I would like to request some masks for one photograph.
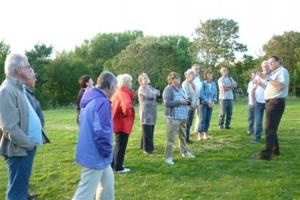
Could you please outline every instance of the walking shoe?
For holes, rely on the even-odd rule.
[[[29,200],[33,200],[37,198],[38,196],[38,194],[34,193],[30,193],[28,194],[27,195],[27,199]]]
[[[225,129],[231,129],[231,127],[230,126],[226,126]]]
[[[197,136],[197,140],[200,141],[202,140],[202,134],[198,133]]]
[[[187,152],[184,154],[182,154],[182,157],[194,159],[195,157],[191,152]]]
[[[217,126],[220,128],[218,129],[223,129],[225,128],[221,125]]]
[[[203,140],[208,140],[209,138],[206,132],[205,134],[204,132],[203,136]]]
[[[172,158],[166,158],[165,161],[168,165],[174,165],[174,160],[173,162]]]
[[[271,157],[267,157],[263,156],[260,154],[254,154],[253,156],[252,154],[252,159],[255,160],[267,160],[267,161],[271,160]]]
[[[250,143],[254,144],[258,144],[260,142],[258,140],[254,140]]]
[[[187,140],[186,143],[190,144],[194,143],[190,140]]]
[[[116,173],[121,174],[125,174],[130,172],[131,170],[128,168],[123,168],[123,170],[120,170],[116,171]]]

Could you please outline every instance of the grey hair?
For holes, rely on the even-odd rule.
[[[119,87],[123,87],[121,86],[128,87],[130,82],[133,80],[131,76],[131,75],[124,73],[126,74],[121,74],[117,76],[118,86]]]
[[[97,86],[102,89],[112,90],[116,88],[117,86],[117,80],[114,74],[108,71],[104,71],[98,76],[97,81]]]
[[[261,67],[264,67],[265,65],[269,66],[269,62],[266,60],[265,60],[261,63]]]
[[[194,70],[193,69],[189,69],[184,73],[186,80],[190,74],[194,74]]]
[[[197,66],[200,70],[200,65],[198,64],[193,64],[192,67],[192,69],[195,69]]]
[[[7,55],[4,66],[4,70],[6,75],[9,75],[13,73],[17,68],[21,67],[25,67],[30,64],[29,63],[27,57],[21,54],[13,53],[9,53],[11,54]]]

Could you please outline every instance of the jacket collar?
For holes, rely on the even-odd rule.
[[[7,76],[6,79],[8,83],[18,88],[19,89],[23,90],[23,83],[19,80],[14,77],[10,76]]]

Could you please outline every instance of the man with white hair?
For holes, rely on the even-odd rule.
[[[256,76],[254,80],[256,86],[253,90],[252,93],[252,98],[254,113],[254,139],[252,143],[256,144],[260,142],[261,140],[263,128],[263,115],[265,108],[265,102],[264,95],[265,89],[267,85],[267,81],[263,79],[258,76]],[[270,76],[270,72],[271,72],[268,61],[263,61],[261,65],[262,69],[262,73],[265,75]]]
[[[34,78],[34,74],[26,56],[18,54],[9,54],[6,58],[4,67],[6,76],[5,81],[1,84],[0,91],[0,153],[4,158],[7,164],[8,170],[8,177],[9,177],[6,196],[6,200],[28,200],[28,190],[33,161],[37,145],[42,144],[42,125],[40,120],[27,98],[25,94],[24,83]]]

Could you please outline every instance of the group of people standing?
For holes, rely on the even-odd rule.
[[[96,199],[114,199],[114,177],[113,170],[117,173],[127,173],[131,170],[123,165],[128,141],[133,128],[135,116],[134,105],[135,94],[132,89],[133,79],[129,74],[121,74],[116,77],[111,72],[103,71],[97,79],[96,86],[93,86],[93,80],[88,76],[81,76],[80,81],[81,88],[78,95],[77,106],[77,120],[79,127],[79,134],[76,155],[76,162],[83,167],[78,187],[73,197],[74,200],[87,199],[93,199],[96,194]],[[43,131],[44,120],[42,112],[38,102],[31,91],[36,80],[34,72],[25,56],[18,54],[9,54],[6,59],[4,68],[6,77],[0,88],[0,154],[4,157],[8,167],[9,177],[6,199],[11,200],[25,200],[32,197],[28,192],[29,180],[36,147],[49,141]],[[217,92],[219,88],[220,117],[218,125],[220,129],[231,129],[233,90],[237,85],[233,78],[228,75],[228,68],[222,67],[220,71],[222,76],[218,79],[218,86],[213,80],[213,73],[209,70],[205,71],[202,82],[199,73],[199,65],[195,64],[185,72],[185,81],[181,84],[181,75],[175,72],[170,72],[167,78],[168,84],[162,92],[163,104],[165,108],[164,116],[166,125],[166,133],[165,162],[169,165],[174,165],[173,156],[173,145],[178,134],[181,156],[187,158],[196,158],[189,149],[187,143],[192,143],[190,134],[194,116],[196,115],[195,126],[198,141],[209,139],[208,134],[213,108],[217,100]],[[285,99],[288,93],[289,77],[287,70],[281,65],[278,57],[274,56],[262,64],[263,72],[256,72],[248,89],[250,102],[249,113],[254,113],[254,118],[249,117],[249,134],[255,134],[255,141],[261,140],[263,108],[265,103],[266,115],[266,148],[255,158],[269,160],[271,156],[280,154],[277,133],[278,126],[285,107]],[[161,93],[150,85],[150,79],[146,73],[141,73],[138,78],[140,86],[137,93],[139,104],[139,111],[142,130],[141,147],[146,155],[154,153],[154,132],[157,115],[157,98]],[[115,146],[113,149],[113,133],[115,133]]]

